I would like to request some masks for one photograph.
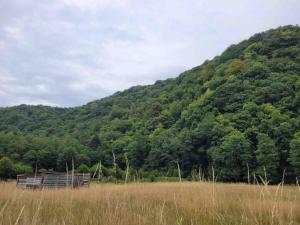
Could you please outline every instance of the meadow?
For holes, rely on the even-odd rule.
[[[247,225],[293,225],[300,224],[300,186],[288,186],[280,185],[276,186],[258,185],[215,183],[211,182],[195,182],[169,183],[165,182],[151,183],[105,184],[92,183],[90,188],[51,190],[24,190],[16,188],[14,182],[1,182],[0,187],[0,225],[14,225],[18,224],[31,225],[114,225],[195,225],[199,224],[208,225],[234,224]]]

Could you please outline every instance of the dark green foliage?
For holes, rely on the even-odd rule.
[[[92,138],[91,141],[90,141],[88,146],[92,149],[95,150],[99,147],[101,146],[101,142],[99,137],[96,133]]]
[[[257,142],[258,140],[257,149],[255,152],[257,164],[256,174],[260,176],[265,179],[269,179],[274,182],[278,180],[279,163],[279,153],[274,141],[271,139],[265,134],[259,133],[257,136]]]
[[[14,178],[19,174],[30,173],[32,172],[32,168],[30,166],[20,163],[14,163],[10,158],[6,157],[2,157],[0,160],[0,180],[3,179],[5,180],[9,178]]]
[[[150,148],[150,144],[148,136],[140,134],[136,134],[133,138],[133,140],[128,144],[127,148],[126,148],[129,154],[128,156],[131,166],[133,166],[135,168],[140,168],[144,165],[149,153]]]
[[[221,180],[228,181],[239,181],[246,180],[247,174],[247,165],[252,161],[252,157],[250,145],[249,141],[245,137],[241,132],[237,131],[233,131],[222,139],[220,147],[214,147],[210,150],[214,167],[216,169],[216,173]]]
[[[290,156],[289,160],[291,164],[292,164],[296,174],[298,176],[298,180],[300,176],[300,133],[297,133],[293,139],[291,140],[290,145]]]
[[[102,162],[104,175],[112,179],[124,177],[127,156],[130,167],[136,171],[143,171],[149,175],[157,172],[157,176],[177,176],[177,160],[181,168],[183,177],[190,177],[193,171],[202,171],[209,175],[213,166],[219,180],[228,181],[247,181],[248,169],[252,178],[254,174],[264,177],[264,167],[269,180],[276,183],[286,170],[286,181],[294,182],[296,175],[299,176],[299,151],[300,105],[300,28],[296,26],[285,26],[258,34],[236,45],[232,45],[220,55],[202,65],[180,74],[177,78],[158,81],[153,85],[134,87],[106,98],[91,102],[84,106],[73,108],[55,108],[43,106],[32,106],[22,105],[14,107],[0,108],[0,157],[8,156],[15,162],[25,163],[33,167],[63,171],[72,168],[72,159],[76,168],[81,164],[89,166]],[[113,169],[113,151],[116,157],[117,176]]]
[[[13,163],[8,157],[4,157],[0,159],[0,178],[6,180],[7,178],[11,178],[13,176],[14,170]]]

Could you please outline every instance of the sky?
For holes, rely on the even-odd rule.
[[[206,60],[220,54],[231,44],[235,44],[250,37],[255,33],[260,32],[283,25],[294,24],[300,24],[300,0],[294,0],[181,0],[132,0],[0,0],[0,107],[24,104],[69,107],[83,105],[90,101],[102,98],[135,85],[153,84],[155,81],[177,76],[184,71],[201,64]]]

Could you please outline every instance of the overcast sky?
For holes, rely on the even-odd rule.
[[[228,45],[239,42],[258,32],[283,25],[300,23],[300,0],[294,0],[192,0],[188,1],[162,0],[138,0],[134,1],[118,0],[0,0],[0,106],[9,106],[21,104],[39,104],[57,106],[77,106],[109,95],[117,91],[126,89],[134,85],[152,84],[157,80],[176,76],[183,71],[198,65],[222,52]]]

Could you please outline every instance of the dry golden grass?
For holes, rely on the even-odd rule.
[[[142,183],[122,185],[108,184],[92,184],[90,188],[85,188],[74,190],[47,190],[37,191],[17,189],[12,181],[8,183],[0,183],[0,224],[5,225],[15,224],[34,225],[58,225],[62,224],[83,225],[128,225],[147,224],[151,225],[160,224],[178,225],[183,224],[195,225],[197,224],[210,225],[227,224],[288,225],[300,224],[300,188],[295,186],[259,186],[240,184],[231,184],[195,182],[191,183],[186,182],[180,183]]]

